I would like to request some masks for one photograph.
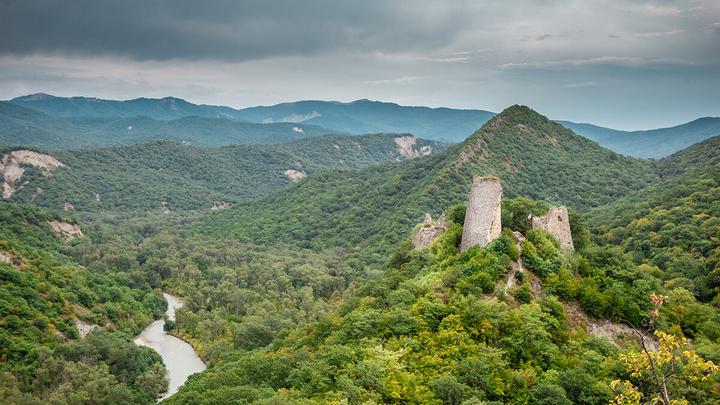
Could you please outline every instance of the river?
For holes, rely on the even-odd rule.
[[[164,319],[156,320],[146,328],[134,340],[136,344],[152,348],[160,354],[167,370],[169,383],[168,391],[158,400],[164,399],[174,394],[186,381],[190,375],[204,371],[207,367],[194,350],[192,346],[183,340],[164,332]],[[184,305],[178,298],[166,293],[162,293],[168,303],[166,314],[169,319],[175,320],[175,310],[180,308]]]

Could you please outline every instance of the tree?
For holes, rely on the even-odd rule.
[[[653,401],[660,402],[666,405],[687,403],[687,401],[671,399],[670,385],[675,382],[689,384],[707,381],[720,372],[720,366],[705,360],[689,347],[689,339],[682,337],[677,337],[661,331],[655,331],[654,335],[658,340],[658,350],[649,349],[645,336],[638,331],[638,336],[642,351],[633,351],[620,355],[620,361],[633,377],[648,379],[661,395]],[[628,403],[628,399],[623,400],[623,398],[637,398],[636,389],[630,382],[616,380],[611,383],[617,394],[614,403]],[[651,298],[653,305],[650,321],[650,328],[659,315],[659,309],[664,301],[664,297],[652,293]]]

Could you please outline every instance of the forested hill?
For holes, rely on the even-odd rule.
[[[87,148],[141,143],[156,140],[170,139],[195,145],[208,146],[235,144],[272,144],[289,142],[316,136],[339,132],[312,125],[288,123],[255,123],[239,122],[224,118],[216,118],[189,116],[166,121],[142,116],[90,118],[86,117],[66,118],[53,117],[37,111],[7,102],[0,102],[0,145],[33,147],[51,149]]]
[[[86,269],[67,256],[67,247],[60,239],[69,240],[68,235],[55,235],[49,223],[68,220],[33,207],[0,202],[0,359],[0,399],[7,404],[80,403],[91,397],[97,403],[119,403],[152,404],[159,393],[166,391],[167,381],[160,356],[151,349],[135,346],[131,337],[164,312],[166,305],[161,294],[153,290],[143,277]],[[86,334],[93,325],[105,328],[80,341],[82,329]]]
[[[594,226],[598,242],[607,245],[619,245],[632,256],[637,263],[645,263],[652,266],[650,270],[659,272],[667,285],[685,288],[699,299],[718,303],[720,299],[720,207],[720,137],[714,137],[659,161],[658,166],[660,181],[649,187],[629,195],[615,202],[592,211],[588,215],[589,222]]]
[[[585,244],[574,252],[560,251],[557,239],[543,231],[523,229],[524,238],[517,240],[512,227],[485,248],[475,247],[459,252],[464,210],[447,209],[448,229],[426,249],[415,249],[409,241],[398,245],[381,275],[363,285],[337,309],[256,351],[243,350],[243,341],[235,339],[238,329],[253,340],[264,336],[264,330],[231,326],[237,318],[228,303],[213,312],[213,323],[197,322],[205,308],[181,312],[176,326],[182,334],[203,341],[203,345],[228,348],[217,352],[216,364],[189,382],[167,401],[171,404],[259,403],[381,403],[464,404],[500,403],[521,404],[623,404],[628,396],[651,399],[664,392],[667,397],[695,404],[715,404],[718,397],[719,367],[719,350],[717,309],[697,302],[678,286],[663,286],[657,276],[627,259],[619,250]],[[657,352],[644,353],[631,326],[647,325],[652,319],[656,339],[645,340],[657,346]],[[653,358],[658,370],[674,377],[656,384],[646,358]],[[503,216],[514,218],[527,216],[523,208],[516,211],[503,205]],[[210,324],[215,332],[205,332]]]
[[[444,150],[446,145],[405,135],[377,134],[351,137],[336,135],[317,137],[285,144],[271,145],[238,145],[215,148],[202,148],[170,141],[96,149],[50,152],[64,166],[53,170],[51,175],[37,168],[30,168],[13,184],[17,191],[9,198],[13,201],[30,202],[55,210],[61,210],[67,202],[78,211],[139,210],[161,213],[163,204],[169,210],[208,210],[217,202],[235,203],[243,199],[265,196],[323,168],[358,169],[381,162],[401,160]],[[10,149],[5,147],[0,154]]]
[[[363,246],[372,248],[361,250],[362,254],[369,254],[401,239],[421,219],[424,211],[437,215],[445,207],[465,201],[473,175],[495,175],[502,179],[506,197],[523,196],[566,204],[575,209],[584,210],[604,204],[646,186],[657,179],[652,163],[619,155],[603,148],[526,107],[513,106],[495,117],[464,142],[449,149],[446,153],[413,160],[397,165],[383,165],[356,172],[324,171],[285,191],[255,202],[248,202],[225,212],[208,216],[201,227],[208,234],[271,243],[279,240],[314,247],[342,246],[346,247]],[[374,258],[381,261],[382,255]]]

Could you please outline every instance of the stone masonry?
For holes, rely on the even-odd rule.
[[[531,216],[532,226],[533,229],[541,229],[546,231],[553,235],[560,243],[561,250],[574,250],[567,208],[564,206],[554,206],[549,209],[548,215],[542,216]]]
[[[501,235],[501,207],[502,187],[498,178],[492,177],[484,177],[474,176],[473,182],[465,217],[463,234],[460,248],[462,252],[474,246],[484,247]]]
[[[447,227],[444,214],[441,214],[437,221],[433,221],[430,214],[426,212],[424,220],[411,239],[416,249],[417,248],[428,248],[432,242],[446,231]]]

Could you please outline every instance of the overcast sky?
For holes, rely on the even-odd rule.
[[[116,99],[174,96],[193,102],[242,107],[308,99],[349,101],[364,98],[407,104],[500,110],[512,104],[525,104],[552,118],[594,123],[621,129],[640,129],[674,125],[702,116],[720,116],[720,0],[558,0],[438,1],[364,0],[202,1],[174,0],[0,0],[0,100],[39,91],[62,96],[80,95]]]

